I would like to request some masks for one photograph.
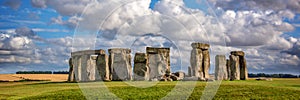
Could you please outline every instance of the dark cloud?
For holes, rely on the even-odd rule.
[[[284,10],[290,10],[297,13],[300,13],[300,1],[298,0],[216,0],[215,2],[214,0],[215,6],[222,7],[223,9],[230,10],[273,10],[277,11]]]
[[[292,48],[288,49],[290,50],[283,51],[283,53],[287,53],[293,55],[297,55],[298,58],[300,58],[300,42],[298,39],[298,42],[294,43]]]
[[[36,33],[31,29],[27,27],[19,27],[21,28],[17,28],[15,31],[17,36],[21,36],[32,37],[36,36]]]
[[[44,0],[31,0],[31,3],[33,7],[42,8],[46,8],[47,7],[46,2],[48,1]]]
[[[10,7],[15,10],[17,10],[20,6],[21,4],[21,0],[6,0],[4,3],[4,5]]]

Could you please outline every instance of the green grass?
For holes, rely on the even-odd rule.
[[[111,94],[107,93],[102,93],[106,88],[113,94],[119,98],[124,99],[159,99],[164,97],[173,90],[178,82],[160,82],[156,85],[145,88],[134,87],[127,84],[123,82],[105,82],[103,86],[96,82],[86,83],[82,83],[79,87],[77,83],[70,83],[38,82],[4,82],[0,84],[0,99],[23,99],[27,100],[38,99],[63,100],[69,99],[72,100],[78,100],[87,99],[84,97],[88,97],[92,99],[103,99],[112,98]],[[272,100],[293,99],[300,100],[300,79],[273,79],[273,81],[258,81],[254,80],[242,81],[222,81],[222,83],[213,99],[226,99],[230,100],[235,99],[235,100],[254,99],[265,99]],[[197,82],[194,89],[188,99],[200,99],[203,93],[203,91],[206,85],[206,82]],[[180,88],[178,89],[172,97],[175,97],[172,99],[183,99],[178,96],[186,96],[186,88],[192,86],[193,82],[183,82],[183,84],[176,86]],[[99,90],[101,92],[94,92]],[[212,92],[208,90],[208,93]]]

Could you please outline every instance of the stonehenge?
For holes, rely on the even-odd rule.
[[[218,80],[247,80],[248,78],[248,73],[246,63],[245,55],[243,51],[231,51],[230,54],[229,59],[226,60],[225,55],[217,55],[215,59],[215,79]]]
[[[149,72],[148,61],[147,54],[145,53],[136,53],[134,59],[134,80],[139,81],[145,81],[149,80]]]
[[[170,48],[150,47],[146,47],[146,53],[135,53],[133,60],[133,65],[131,62],[131,50],[127,48],[110,48],[107,52],[103,49],[95,50],[87,50],[72,52],[69,61],[69,72],[68,81],[73,82],[103,81],[166,81],[174,81],[178,80],[187,81],[213,81],[213,75],[211,79],[209,72],[210,66],[210,55],[209,51],[210,45],[202,43],[191,43],[192,48],[190,58],[190,65],[187,70],[188,74],[186,74],[182,71],[174,73],[171,72],[170,59]],[[228,60],[225,55],[215,55],[215,63],[214,80],[248,80],[248,73],[246,64],[245,53],[242,51],[231,51]]]
[[[105,50],[99,50],[100,52],[96,59],[96,65],[98,70],[99,76],[100,74],[100,79],[98,80],[109,81],[110,81],[112,77],[110,74],[110,69],[108,64],[109,60],[107,54],[106,56]]]
[[[192,43],[191,45],[193,49],[192,48],[190,60],[191,68],[191,76],[197,77],[201,79],[199,80],[204,80],[209,78],[210,59],[209,50],[209,46],[210,48],[209,44],[199,43]]]
[[[108,49],[110,55],[109,56],[109,65],[111,70],[112,80],[114,81],[118,81],[131,80],[132,78],[132,71],[131,58],[131,54],[130,56],[131,50],[129,49],[118,48]]]
[[[226,59],[225,55],[216,55],[215,60],[215,80],[227,80],[228,76],[227,74],[228,74],[227,72]]]
[[[244,56],[245,55],[243,51],[233,51],[229,54],[232,54],[229,56],[230,60],[228,65],[230,66],[230,80],[247,80],[248,78],[248,73],[246,64],[246,60]]]
[[[96,66],[96,60],[98,55],[101,55],[101,51],[105,51],[100,49],[101,50],[89,50],[73,52],[72,51],[71,56],[72,56],[69,61],[70,68],[69,72],[69,81],[81,82],[90,81],[95,81],[101,79],[99,76],[99,74],[101,75],[100,71],[99,70]]]
[[[149,66],[150,71],[149,76],[150,80],[156,79],[161,77],[162,76],[166,74],[170,74],[170,58],[169,54],[170,52],[170,48],[159,48],[147,47],[146,50],[149,62],[148,64]]]
[[[68,81],[74,81],[75,77],[74,72],[72,61],[72,58],[70,58],[69,61],[69,70]]]

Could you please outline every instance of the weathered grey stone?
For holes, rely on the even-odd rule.
[[[88,70],[87,68],[89,67],[87,66],[89,61],[88,60],[90,59],[90,55],[82,55],[81,58],[81,70],[80,68],[81,74],[81,80],[79,81],[86,82],[89,80],[88,75],[87,69]]]
[[[68,81],[70,82],[75,81],[75,77],[74,68],[72,62],[72,58],[70,58],[69,61],[69,72]]]
[[[192,75],[191,76],[192,70],[190,66],[188,68],[188,77],[191,77]]]
[[[181,72],[175,72],[173,75],[177,76],[177,80],[181,80],[185,77],[185,73],[180,71]],[[173,80],[174,80],[174,79],[173,78]]]
[[[240,79],[243,80],[247,80],[248,78],[248,73],[246,64],[246,60],[244,56],[240,56]]]
[[[240,56],[244,56],[244,52],[242,51],[231,51],[231,53],[230,51],[231,55]]]
[[[191,52],[191,56],[190,60],[191,66],[191,76],[195,76],[200,78],[203,79],[204,79],[204,74],[203,69],[204,71],[203,66],[203,57],[202,50],[200,49],[193,48],[193,50]]]
[[[109,57],[109,64],[111,69],[112,79],[113,80],[119,81],[124,80],[131,80],[132,78],[131,71],[132,73],[131,60],[131,56],[130,54],[131,50],[129,49],[117,48],[113,48],[115,49],[109,49],[110,56]]]
[[[159,48],[147,47],[146,49],[148,60],[149,72],[150,70],[149,76],[150,80],[151,80],[158,77],[158,76],[162,76],[168,73],[170,73],[170,55],[169,57],[170,49],[168,48]]]
[[[86,67],[88,68],[86,68],[88,80],[86,81],[95,81],[96,79],[96,61],[95,56],[90,55],[86,55],[89,56],[87,62],[87,66]]]
[[[177,76],[170,74],[172,75],[166,74],[157,78],[161,81],[175,81],[179,78]]]
[[[227,73],[226,60],[226,59],[225,55],[216,55],[215,60],[215,80],[227,80],[227,75],[228,77]]]
[[[231,76],[230,65],[230,60],[228,59],[227,58],[226,63],[227,75],[229,76],[227,76],[229,80]]]
[[[230,57],[230,62],[229,60],[231,68],[230,69],[232,70],[230,70],[232,74],[230,74],[235,76],[231,76],[231,80],[247,80],[248,76],[248,73],[246,64],[245,53],[242,51],[232,51]]]
[[[111,80],[110,75],[110,69],[108,63],[109,62],[108,57],[105,52],[104,50],[103,51],[102,49],[97,57],[96,62],[97,60],[96,64],[98,72],[98,74],[100,77],[99,81],[100,80],[105,81],[109,81]]]
[[[134,80],[141,81],[148,81],[149,79],[149,71],[148,62],[148,58],[146,54],[144,53],[136,53],[134,59]]]
[[[135,55],[134,62],[141,63],[147,63],[148,62],[147,55],[144,53],[136,53]]]
[[[240,75],[239,60],[239,56],[230,55],[230,65],[231,75],[230,80],[240,80]]]
[[[209,78],[210,61],[209,48],[209,44],[199,43],[192,43],[191,45],[193,48],[191,52],[191,56],[190,60],[191,66],[191,76],[195,76],[200,78],[200,80],[205,80],[205,78]]]
[[[202,52],[203,54],[203,70],[204,78],[209,78],[209,74],[210,64],[210,59],[209,50],[206,50]]]
[[[81,81],[81,56],[77,55],[78,56],[72,56],[72,63],[74,71],[75,79],[76,83],[77,82]]]
[[[208,50],[210,46],[209,44],[201,43],[193,43],[190,45],[194,48],[205,50]]]
[[[87,50],[72,52],[71,54],[72,56],[76,56],[89,55],[96,55],[103,54],[104,53],[105,55],[105,51],[101,49],[99,50]]]
[[[97,55],[101,53],[100,50],[85,50],[83,51],[72,52],[71,54],[72,58],[72,62],[74,73],[75,78],[74,80],[78,82],[90,81],[94,81],[98,79],[99,79],[98,71],[96,67],[96,61]]]
[[[173,74],[171,76],[170,74],[170,79],[171,77],[172,81],[176,81],[179,80],[179,77]]]

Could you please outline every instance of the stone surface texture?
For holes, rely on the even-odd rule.
[[[69,65],[71,66],[72,64],[73,68],[73,71],[71,72],[70,71],[69,77],[73,77],[71,76],[74,75],[74,77],[73,81],[79,82],[92,81],[96,81],[101,79],[99,73],[100,75],[99,69],[97,65],[98,55],[105,54],[105,51],[100,49],[101,50],[88,50],[73,52],[72,51],[70,60],[71,58]],[[73,72],[73,75],[72,73]]]
[[[227,74],[226,58],[225,55],[216,55],[215,60],[215,80],[227,80],[228,75]]]
[[[210,61],[210,57],[209,50],[210,45],[209,44],[199,43],[192,43],[191,45],[193,49],[192,48],[190,61],[191,67],[191,76],[199,77],[200,80],[204,80],[209,78]]]
[[[149,79],[151,80],[155,80],[166,74],[170,74],[170,58],[169,54],[170,52],[170,48],[161,48],[147,47],[146,49],[148,61],[150,62],[148,63],[149,69]]]
[[[131,54],[130,56],[131,51],[130,49],[120,48],[113,48],[108,50],[110,55],[109,56],[109,64],[112,77],[112,80],[115,81],[121,81],[132,80],[132,73],[131,58]]]
[[[229,80],[231,76],[230,61],[229,58],[228,60],[227,58],[226,63],[227,75],[229,76],[227,76]]]
[[[134,80],[139,81],[148,81],[149,79],[149,71],[148,62],[148,58],[146,53],[136,53],[134,59]]]
[[[239,56],[230,55],[229,57],[230,59],[230,65],[231,75],[230,80],[240,80],[240,76],[239,61]]]
[[[69,60],[69,72],[68,81],[71,82],[75,81],[74,66],[73,68],[72,59],[71,57]]]
[[[110,81],[111,79],[110,73],[110,69],[108,64],[109,60],[108,61],[108,56],[105,52],[105,50],[101,50],[100,49],[99,54],[96,59],[96,67],[97,65],[98,74],[100,77],[99,81],[100,80],[105,81]]]
[[[193,75],[191,74],[192,72],[192,70],[190,66],[188,66],[188,75],[186,76],[191,77]]]
[[[245,53],[242,51],[233,51],[229,54],[231,54],[230,56],[230,60],[228,65],[230,65],[230,69],[231,73],[230,80],[247,80],[248,78],[248,73],[246,64]]]

